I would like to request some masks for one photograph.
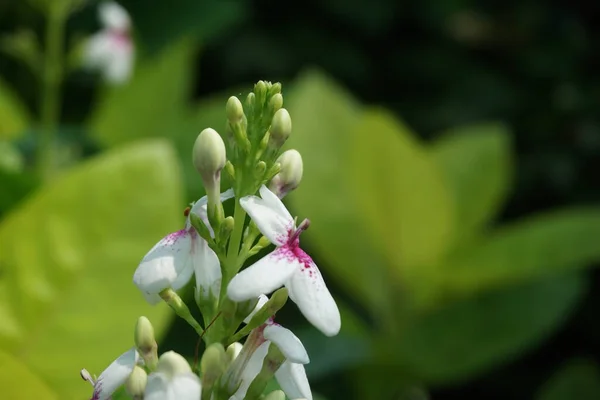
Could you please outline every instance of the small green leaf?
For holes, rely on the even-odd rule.
[[[356,297],[373,311],[380,309],[382,304],[386,302],[387,277],[382,259],[371,243],[371,238],[359,217],[361,210],[355,202],[355,190],[347,184],[352,173],[347,154],[355,132],[352,128],[362,112],[359,104],[347,93],[328,78],[316,71],[309,71],[301,76],[294,84],[293,91],[284,94],[284,105],[290,113],[293,123],[293,130],[287,146],[298,150],[303,157],[304,173],[300,187],[286,197],[300,218],[309,218],[314,227],[304,237],[325,261],[324,268],[347,287]]]
[[[132,141],[140,138],[157,137],[168,137],[179,134],[175,130],[185,110],[186,104],[192,85],[192,59],[195,49],[194,41],[182,40],[157,56],[136,62],[138,66],[132,80],[123,86],[107,88],[92,116],[89,129],[100,143],[109,146]]]
[[[0,140],[5,140],[15,138],[27,128],[30,122],[30,117],[28,111],[18,98],[4,82],[0,79]]]
[[[36,399],[53,400],[59,398],[44,382],[16,358],[7,353],[0,351],[0,387],[2,391],[2,398],[9,399]],[[74,379],[78,379],[77,374]]]
[[[463,237],[475,234],[494,216],[506,195],[510,179],[511,171],[510,143],[507,128],[500,124],[480,124],[462,127],[450,130],[434,143],[431,149],[433,157],[443,175],[445,181],[454,197],[461,229],[457,233]]]
[[[548,277],[537,281],[483,294],[477,297],[447,305],[431,313],[418,318],[407,325],[401,337],[396,338],[397,353],[391,354],[387,346],[387,357],[396,357],[408,373],[428,383],[438,384],[462,381],[484,372],[494,366],[510,361],[532,346],[540,342],[563,323],[575,307],[585,291],[585,277],[571,273],[571,274]]]
[[[405,278],[411,274],[421,272],[425,266],[436,262],[442,258],[452,243],[453,225],[453,203],[437,167],[423,147],[408,129],[388,113],[382,111],[372,110],[365,113],[355,128],[355,133],[347,139],[352,142],[351,161],[348,165],[348,175],[355,184],[353,192],[361,207],[361,211],[356,217],[364,219],[396,268]]]
[[[466,293],[509,284],[535,278],[550,273],[587,267],[590,263],[600,261],[600,247],[597,242],[600,235],[600,208],[574,208],[530,217],[500,228],[476,246],[463,251],[450,258],[440,271],[440,280],[446,292]]]
[[[151,141],[121,148],[81,164],[38,192],[6,217],[0,226],[0,345],[21,357],[25,363],[48,381],[63,398],[83,398],[89,394],[89,387],[78,378],[78,372],[83,366],[97,375],[114,359],[133,345],[133,330],[138,316],[145,315],[151,320],[159,337],[171,320],[169,309],[163,305],[150,308],[132,282],[132,275],[141,258],[164,235],[179,228],[183,222],[180,175],[177,160],[171,147],[165,141]]]
[[[549,381],[542,386],[536,397],[537,400],[571,400],[575,399],[582,400],[593,400],[600,399],[600,370],[596,364],[590,360],[575,359],[570,361],[552,376]]]

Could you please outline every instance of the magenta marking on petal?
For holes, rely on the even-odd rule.
[[[171,233],[164,238],[164,244],[167,245],[173,245],[178,239],[187,235],[188,231],[184,229]]]

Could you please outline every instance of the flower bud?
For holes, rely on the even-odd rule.
[[[285,394],[282,390],[276,390],[271,392],[263,399],[266,400],[284,400],[286,399]],[[297,399],[295,400],[299,400],[301,399]]]
[[[169,351],[162,354],[159,359],[157,370],[158,371],[166,374],[167,376],[172,377],[179,374],[187,373],[192,371],[190,366],[184,357],[177,353],[173,351]]]
[[[219,236],[219,242],[222,243],[226,243],[227,240],[231,234],[233,230],[235,221],[233,217],[231,216],[227,216],[223,221],[223,222],[220,227]]]
[[[267,83],[261,80],[255,84],[254,88],[254,92],[256,96],[256,106],[261,107],[262,107],[266,99],[268,87],[267,88]]]
[[[132,372],[129,376],[125,383],[125,388],[128,394],[134,399],[143,399],[144,393],[146,387],[147,379],[147,374],[145,370],[139,366],[135,366]]]
[[[202,357],[200,364],[200,368],[202,379],[202,389],[209,394],[211,393],[213,385],[226,369],[228,361],[223,344],[216,342],[207,347]]]
[[[213,188],[220,178],[220,172],[226,164],[226,152],[224,143],[220,135],[213,128],[206,128],[198,135],[193,148],[193,161],[194,165],[202,177],[207,191]]]
[[[255,165],[254,175],[258,180],[262,180],[265,174],[267,167],[265,162],[264,161],[260,161]]]
[[[272,147],[279,148],[283,145],[290,135],[292,130],[292,123],[291,118],[288,112],[285,108],[281,108],[274,114],[271,125],[270,130],[270,140]]]
[[[303,173],[303,165],[302,158],[299,152],[293,149],[285,151],[275,162],[280,164],[280,171],[270,182],[269,189],[281,199],[291,191],[297,188],[300,183]]]
[[[268,90],[268,96],[271,97],[272,97],[278,94],[281,94],[282,86],[280,82],[276,82],[275,84],[274,82]]]
[[[229,363],[233,362],[237,357],[240,353],[243,347],[243,345],[239,342],[235,342],[233,343],[227,347],[226,354]]]
[[[226,106],[226,112],[227,118],[229,122],[234,123],[238,122],[243,119],[244,113],[243,108],[241,103],[239,99],[235,96],[231,96],[228,100]]]
[[[273,95],[270,100],[269,105],[273,113],[274,113],[283,107],[283,97],[280,93],[276,93],[278,94]]]
[[[137,349],[147,365],[150,369],[154,369],[156,366],[158,358],[157,353],[157,345],[152,324],[145,316],[139,317],[135,327],[134,340]]]
[[[250,398],[250,399],[258,397],[263,392],[267,385],[286,358],[277,346],[273,343],[271,343],[268,348],[268,352],[263,362],[261,370],[251,383],[246,393],[246,398]]]

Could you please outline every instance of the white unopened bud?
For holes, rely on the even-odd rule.
[[[239,99],[235,96],[231,96],[228,100],[226,106],[226,111],[227,119],[232,123],[240,121],[243,117],[244,113],[242,105]]]
[[[237,358],[237,357],[240,353],[243,347],[243,345],[239,342],[235,342],[233,343],[227,347],[226,354],[227,358],[229,362],[230,363]]]
[[[272,121],[270,129],[270,139],[272,146],[276,148],[280,148],[290,136],[292,129],[292,123],[291,118],[288,111],[284,108],[280,108],[274,115]]]
[[[191,368],[185,358],[179,354],[173,351],[169,351],[162,354],[159,359],[157,370],[158,372],[162,372],[171,377],[180,374],[191,372]]]
[[[155,339],[153,326],[146,316],[139,317],[135,327],[134,340],[137,349],[148,367],[152,369],[155,368],[158,360],[157,353],[157,344]]]
[[[226,152],[224,143],[220,135],[213,128],[206,128],[198,135],[193,148],[193,162],[195,167],[201,175],[206,187],[207,186],[213,187],[215,182],[218,182],[220,178],[220,172],[226,164]]]
[[[269,187],[270,190],[282,198],[290,192],[298,187],[302,178],[303,172],[303,162],[300,153],[296,150],[291,149],[286,151],[280,155],[276,162],[280,164],[280,172],[275,175],[271,181]]]
[[[286,398],[285,394],[283,391],[279,390],[276,390],[271,392],[263,399],[266,400],[285,400]],[[298,400],[300,399],[295,399]]]
[[[134,399],[142,399],[145,391],[147,380],[147,374],[145,370],[139,366],[135,366],[132,372],[129,376],[125,384],[125,388],[128,394]]]

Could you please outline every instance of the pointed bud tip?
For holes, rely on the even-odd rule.
[[[133,370],[127,379],[125,383],[125,388],[128,394],[133,398],[139,398],[144,395],[145,390],[147,382],[147,374],[145,370],[139,366],[135,366]]]
[[[157,346],[155,338],[153,326],[152,325],[148,318],[144,316],[140,316],[137,321],[135,328],[134,342],[135,342],[137,348],[141,350],[141,352],[145,352]]]
[[[191,368],[189,364],[184,357],[177,353],[173,351],[169,351],[162,354],[159,359],[158,363],[157,370],[166,374],[171,377],[179,374],[191,372]]]
[[[280,172],[273,177],[269,186],[269,189],[273,192],[278,195],[279,198],[283,198],[288,193],[298,187],[301,181],[303,174],[303,162],[300,153],[296,150],[291,149],[286,151],[275,161],[280,164]]]

